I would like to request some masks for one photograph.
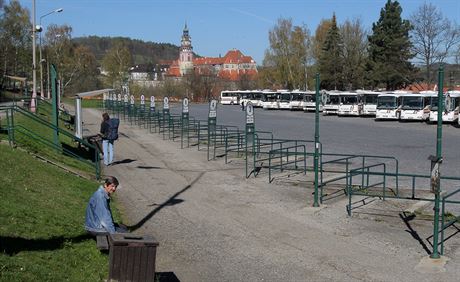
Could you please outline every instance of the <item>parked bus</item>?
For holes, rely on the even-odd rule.
[[[360,115],[363,116],[376,116],[377,104],[377,99],[378,95],[382,94],[381,92],[377,92],[364,90],[359,90],[357,91],[358,95],[358,100],[360,101],[359,106]]]
[[[261,90],[248,90],[243,92],[240,100],[240,104],[243,103],[246,105],[249,102],[251,102],[254,108],[255,107],[262,107],[262,95],[263,91]]]
[[[279,107],[277,97],[278,96],[277,92],[273,91],[263,91],[262,96],[262,105],[263,109],[278,109]]]
[[[308,92],[306,92],[304,96],[303,107],[304,112],[315,112],[316,110],[316,92],[310,91]],[[322,112],[323,110],[323,105],[320,100],[319,105],[319,111]]]
[[[339,94],[339,98],[340,100],[337,112],[338,117],[339,116],[359,116],[359,97],[357,93],[351,92],[340,92]]]
[[[220,99],[220,103],[223,105],[239,105],[240,103],[240,91],[226,90],[222,91],[221,90]]]
[[[304,102],[304,97],[306,93],[306,92],[298,90],[295,90],[291,92],[289,108],[291,109],[289,110],[303,110]]]
[[[420,121],[428,121],[430,113],[431,97],[436,93],[432,91],[421,91],[423,92],[413,94],[405,95],[401,96],[401,103],[400,120],[403,121],[413,120]]]
[[[400,110],[401,105],[400,104],[400,100],[401,94],[391,93],[386,93],[378,95],[377,100],[376,120],[399,120]]]
[[[290,108],[291,93],[287,90],[279,90],[278,92],[277,90],[278,109],[285,110],[289,110]]]
[[[337,114],[340,103],[340,94],[338,91],[334,91],[332,92],[327,92],[327,98],[326,102],[323,106],[323,115],[336,114]]]
[[[442,121],[446,123],[454,123],[458,120],[460,104],[460,91],[448,91],[444,97],[444,110],[442,114]],[[431,109],[429,117],[429,122],[433,123],[437,122],[438,108],[438,99],[437,94],[433,94],[432,101]]]

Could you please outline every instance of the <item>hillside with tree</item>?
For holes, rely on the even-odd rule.
[[[157,64],[159,60],[173,60],[178,58],[179,54],[179,47],[175,45],[167,43],[143,42],[145,41],[123,37],[109,37],[89,36],[87,37],[81,37],[73,38],[72,41],[77,44],[87,46],[95,56],[96,60],[100,62],[110,49],[118,45],[126,46],[132,56],[132,60],[134,64]]]

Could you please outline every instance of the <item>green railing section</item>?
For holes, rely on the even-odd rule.
[[[94,174],[98,180],[100,177],[100,158],[98,149],[93,145],[84,140],[77,138],[70,132],[64,128],[57,128],[46,119],[46,103],[41,103],[37,115],[17,106],[13,106],[4,108],[0,108],[0,111],[5,112],[7,117],[5,122],[2,121],[2,128],[5,127],[10,145],[18,145],[25,148],[29,151],[38,155],[50,161],[58,163],[70,170],[87,174]],[[54,142],[54,132],[58,132],[58,143]]]
[[[460,192],[460,189],[458,189],[454,191],[443,196],[442,195],[441,214],[441,223],[440,230],[441,236],[439,244],[440,246],[440,251],[441,255],[444,255],[444,242],[451,238],[452,237],[456,234],[460,232],[460,229],[454,224],[460,221],[460,216],[450,215],[448,214],[447,210],[446,205],[456,201],[448,200],[448,199],[453,197]],[[448,227],[454,227],[454,233],[453,233],[448,236],[447,237],[445,233]]]
[[[405,199],[434,202],[434,199],[426,196],[430,189],[430,183],[431,175],[426,175],[388,172],[385,163],[381,163],[353,169],[348,174],[349,180],[347,186],[347,194],[349,199],[347,207],[348,214],[351,215],[352,210],[356,208],[354,206],[357,202],[352,202],[352,196],[380,197],[384,200],[388,198],[401,199]],[[441,184],[448,186],[458,186],[460,183],[460,177],[441,176]],[[460,204],[460,201],[449,201],[447,199],[445,203]],[[404,192],[400,190],[404,187]],[[358,181],[355,180],[357,175]],[[405,184],[401,184],[403,181]]]
[[[321,144],[315,134],[315,141],[309,140],[274,139],[272,132],[254,131],[250,133],[235,126],[212,124],[210,128],[209,120],[197,120],[191,117],[184,123],[181,115],[165,114],[152,108],[142,108],[132,103],[108,100],[103,103],[106,110],[125,119],[131,124],[148,129],[150,133],[162,134],[163,138],[175,141],[180,138],[181,148],[195,146],[200,150],[206,147],[208,160],[213,160],[217,157],[224,157],[227,164],[232,157],[233,161],[243,159],[246,167],[245,178],[251,175],[258,176],[263,168],[268,168],[268,178],[270,183],[276,178],[275,173],[301,174],[305,175],[310,171],[316,171],[313,160],[316,154],[318,159],[318,176],[315,185],[319,190],[315,196],[322,203],[327,200],[342,196],[348,196],[347,213],[351,215],[352,210],[370,202],[370,199],[380,198],[384,200],[388,198],[417,200],[434,202],[434,200],[426,195],[430,188],[428,183],[430,176],[426,175],[399,173],[399,161],[394,157],[388,156],[330,153],[324,153]],[[445,229],[455,224],[459,218],[454,217],[445,222],[445,214],[443,209],[441,236],[441,253],[445,239],[442,236]],[[443,204],[459,204],[460,202],[446,199],[460,191],[460,190],[443,197]],[[449,181],[458,182],[460,178],[454,177],[442,177],[443,182]],[[326,192],[326,187],[335,185],[342,188]],[[353,203],[353,196],[359,195],[365,197]],[[419,185],[422,180],[426,181],[425,186]],[[420,196],[418,192],[426,193]]]

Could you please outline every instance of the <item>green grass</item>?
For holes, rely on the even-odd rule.
[[[102,106],[102,99],[82,99],[82,107],[87,108],[101,108]],[[66,103],[65,104],[74,106],[75,104],[75,99],[70,98],[68,97],[64,97],[63,99],[62,97],[62,102]]]
[[[78,147],[78,144],[70,137],[63,134],[59,134],[59,148],[49,146],[39,140],[43,139],[49,141],[54,145],[53,133],[53,129],[44,125],[37,121],[29,117],[19,113],[16,113],[14,119],[15,126],[19,125],[33,132],[42,138],[32,138],[25,133],[20,131],[15,131],[15,140],[17,144],[31,152],[61,164],[71,169],[87,175],[95,175],[95,169],[92,160],[94,154],[90,154],[90,152]],[[40,102],[37,112],[38,117],[46,121],[51,122],[51,105],[48,103]],[[63,121],[59,120],[59,127],[73,136],[73,132],[68,131],[65,127]],[[75,153],[82,158],[78,159],[69,155],[68,151]],[[5,136],[0,139],[5,139]]]
[[[100,281],[108,277],[108,256],[98,251],[94,240],[86,235],[83,226],[87,201],[98,186],[97,182],[88,180],[70,175],[55,167],[39,161],[21,150],[13,149],[6,145],[0,143],[0,181],[2,185],[0,191],[2,202],[0,206],[0,247],[2,251],[0,255],[0,281]],[[115,219],[119,218],[119,214],[116,209],[112,207]]]

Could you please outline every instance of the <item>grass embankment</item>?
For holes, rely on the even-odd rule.
[[[83,226],[87,201],[98,186],[97,182],[88,180],[70,175],[55,167],[39,161],[27,153],[17,149],[13,150],[8,145],[0,144],[0,197],[2,201],[0,208],[0,281],[100,281],[108,277],[108,256],[99,252],[96,247],[94,239],[86,235]],[[113,209],[116,219],[119,214]]]
[[[98,99],[94,98],[95,99],[82,99],[82,107],[85,108],[101,108],[102,106],[102,99]],[[65,97],[61,98],[61,101],[67,105],[75,105],[75,99],[73,98],[68,97]]]
[[[26,149],[31,152],[41,156],[54,162],[59,163],[73,171],[83,174],[87,176],[95,176],[95,169],[93,160],[95,159],[95,152],[79,146],[70,136],[73,136],[73,132],[68,130],[64,125],[63,121],[59,120],[59,128],[68,132],[68,135],[63,134],[59,134],[59,142],[57,147],[53,147],[54,141],[53,129],[26,115],[17,112],[14,116],[14,125],[19,129],[15,131],[15,142],[21,147]],[[50,104],[45,102],[39,102],[37,112],[37,117],[51,123],[52,109]],[[7,135],[3,135],[0,139],[7,139]],[[6,120],[2,121],[3,126],[6,126]],[[0,132],[4,134],[7,132]]]

